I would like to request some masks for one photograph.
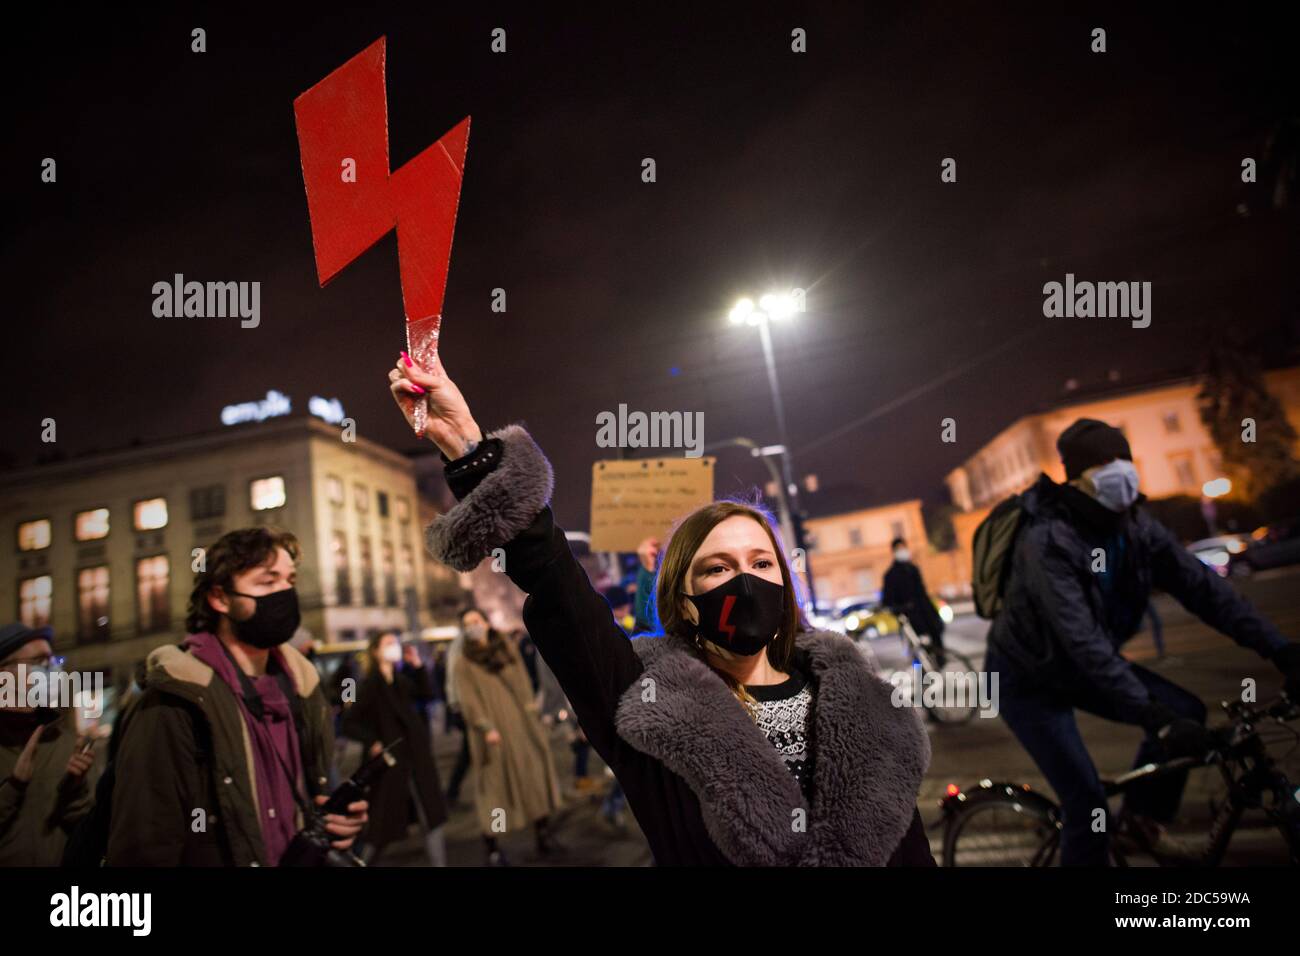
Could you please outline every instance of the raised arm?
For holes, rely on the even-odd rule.
[[[574,557],[562,530],[555,525],[549,505],[554,478],[550,464],[526,431],[517,424],[483,437],[460,393],[439,364],[431,373],[405,364],[404,358],[389,376],[394,397],[422,393],[429,401],[428,435],[444,453],[448,483],[460,502],[426,529],[426,547],[434,558],[460,571],[469,571],[501,548],[506,575],[529,596],[524,607],[525,625],[547,664],[553,670],[591,743],[608,763],[618,743],[613,720],[620,694],[641,674],[642,666],[628,638],[615,622],[608,604],[592,587],[585,571]]]

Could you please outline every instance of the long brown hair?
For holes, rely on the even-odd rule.
[[[768,661],[776,670],[785,672],[793,657],[796,634],[809,628],[799,606],[796,584],[770,514],[759,505],[737,500],[727,499],[705,505],[685,517],[672,531],[657,575],[656,608],[664,634],[686,640],[707,665],[709,660],[698,640],[694,623],[683,613],[682,604],[692,561],[709,533],[724,520],[739,516],[753,519],[764,529],[770,541],[779,567],[784,588],[782,620],[776,636],[766,649]],[[713,667],[739,701],[751,707],[756,703],[740,682],[726,672]]]

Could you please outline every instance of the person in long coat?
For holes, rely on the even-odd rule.
[[[368,674],[358,689],[356,702],[343,715],[344,734],[362,743],[365,760],[379,753],[385,745],[401,740],[393,752],[398,762],[379,777],[370,794],[370,821],[363,838],[366,845],[362,855],[369,862],[376,861],[387,845],[404,837],[411,822],[418,823],[425,836],[426,853],[434,867],[447,865],[443,827],[448,817],[433,757],[430,734],[421,704],[433,699],[428,674],[413,644],[403,649],[398,635],[386,632],[373,638],[369,645]]]
[[[469,738],[476,810],[490,865],[506,865],[506,859],[497,842],[497,835],[533,825],[539,856],[549,857],[561,852],[548,831],[549,818],[560,806],[559,781],[529,676],[514,644],[488,626],[487,618],[476,607],[462,611],[461,622],[466,638],[462,657],[454,671],[460,705]]]

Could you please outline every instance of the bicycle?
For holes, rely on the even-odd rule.
[[[1300,718],[1300,707],[1283,696],[1266,706],[1226,701],[1221,704],[1230,722],[1211,731],[1215,746],[1203,757],[1184,757],[1139,767],[1115,779],[1102,781],[1108,798],[1124,794],[1134,783],[1196,767],[1218,765],[1228,788],[1227,796],[1213,817],[1201,854],[1193,865],[1211,867],[1220,865],[1244,812],[1259,809],[1280,832],[1287,846],[1291,865],[1300,865],[1300,790],[1290,782],[1269,752],[1260,724],[1282,724]],[[985,781],[969,792],[951,792],[940,802],[944,835],[942,858],[944,866],[1053,866],[1056,860],[1062,827],[1060,808],[1055,802],[1025,784]],[[1127,859],[1113,838],[1109,844],[1113,864],[1127,867]],[[1300,735],[1290,728],[1282,728],[1299,741]]]
[[[939,664],[936,653],[937,649],[929,640],[925,640],[915,631],[905,613],[893,611],[899,625],[899,634],[908,655],[912,681],[919,681],[921,689],[919,695],[923,707],[931,719],[941,724],[963,724],[974,716],[980,705],[977,691],[979,675],[967,655],[948,649],[943,650],[943,663]],[[937,683],[944,691],[941,704],[927,703],[931,699],[924,690]]]

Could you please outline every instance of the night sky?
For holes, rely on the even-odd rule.
[[[808,312],[774,333],[797,474],[817,473],[824,491],[813,508],[861,507],[907,497],[943,502],[942,476],[1013,419],[1064,397],[1064,384],[1136,383],[1195,369],[1215,329],[1234,324],[1273,359],[1296,354],[1298,301],[1296,208],[1270,209],[1270,184],[1242,185],[1239,168],[1297,108],[1296,34],[1265,12],[1194,14],[1185,5],[1073,15],[838,5],[636,5],[623,12],[540,13],[474,3],[385,14],[358,3],[335,13],[281,13],[268,5],[150,14],[117,5],[86,13],[49,6],[3,38],[8,125],[4,249],[7,346],[0,358],[7,399],[0,408],[0,464],[27,465],[41,456],[40,419],[55,417],[64,455],[219,428],[220,408],[279,389],[303,404],[312,393],[339,399],[362,435],[403,450],[417,445],[388,396],[386,375],[404,341],[395,234],[381,241],[324,289],[318,287],[291,101],[382,34],[386,36],[391,165],[402,165],[468,113],[474,117],[444,314],[443,358],[485,430],[522,419],[557,466],[556,512],[564,525],[586,527],[598,413],[618,409],[704,412],[705,437],[777,441],[756,329],[730,327],[725,315],[739,295],[798,285],[808,290]],[[1042,285],[1070,271],[1080,279],[1153,282],[1152,326],[1134,330],[1125,319],[1044,319]],[[198,281],[261,281],[261,327],[242,330],[237,319],[154,318],[152,285],[178,272]],[[718,494],[766,480],[763,468],[738,450],[720,453]],[[957,418],[958,444],[940,443],[940,419]],[[1108,53],[1090,53],[1090,29],[1106,28]],[[206,28],[208,53],[191,53],[190,29]],[[940,182],[942,158],[958,160],[958,183]],[[58,183],[39,181],[44,157],[58,160]],[[790,52],[792,28],[806,29],[808,53]],[[506,29],[508,53],[490,52],[490,31]],[[656,159],[658,182],[641,182],[642,158]],[[490,311],[494,287],[507,290],[508,312]]]

